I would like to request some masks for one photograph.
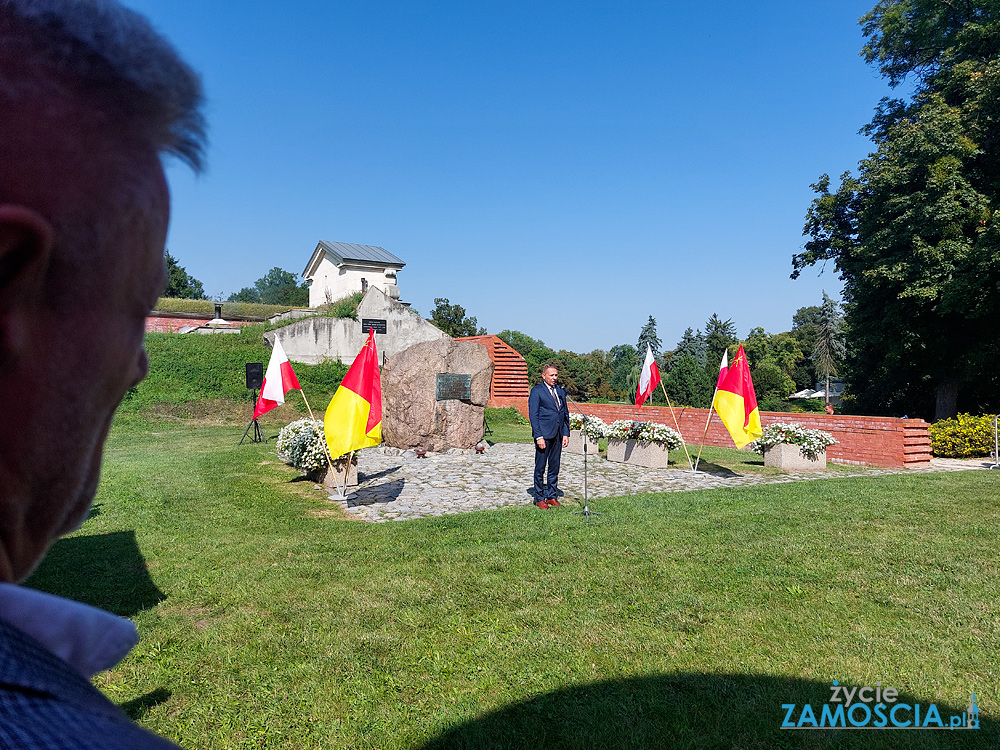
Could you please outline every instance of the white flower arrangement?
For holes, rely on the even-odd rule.
[[[605,431],[606,437],[624,440],[634,440],[660,442],[666,444],[669,450],[675,450],[681,447],[683,442],[680,434],[675,430],[663,424],[651,422],[636,422],[628,420],[617,420],[607,427]]]
[[[324,443],[325,439],[322,423],[307,418],[294,421],[280,430],[276,445],[276,453],[283,461],[305,473],[317,472],[325,469],[328,465]]]
[[[763,428],[763,436],[750,444],[746,449],[763,455],[768,449],[781,444],[798,445],[803,455],[811,460],[815,460],[820,452],[837,442],[831,434],[817,429],[808,429],[797,423],[774,423]]]
[[[588,415],[586,421],[586,431],[588,436],[594,439],[599,439],[605,436],[607,425],[600,418]],[[583,430],[584,420],[582,415],[578,413],[571,413],[569,418],[570,430]]]

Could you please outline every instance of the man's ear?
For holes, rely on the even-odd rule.
[[[54,231],[50,223],[36,211],[19,205],[0,204],[0,363],[16,354],[27,341],[32,315],[44,293],[44,286],[53,249]]]

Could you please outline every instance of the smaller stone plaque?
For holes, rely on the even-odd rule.
[[[362,318],[362,333],[368,333],[371,329],[377,334],[387,334],[387,319],[374,319]]]
[[[465,374],[438,373],[436,377],[436,401],[451,400],[471,401],[471,375]]]

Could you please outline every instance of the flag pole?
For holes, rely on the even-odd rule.
[[[671,402],[665,390],[661,379],[660,384],[672,416],[677,431],[681,438],[684,451],[689,464],[689,468],[694,469],[686,445],[686,443],[682,434]]]
[[[355,452],[353,449],[349,454],[346,462],[344,482],[345,492],[346,495],[346,489],[349,477],[349,473],[351,464]]]
[[[342,497],[346,496],[347,481],[346,474],[343,490],[337,480],[337,472],[334,466],[333,461],[330,455],[327,443],[324,428],[324,433],[322,443],[325,455],[328,461],[329,472],[333,475],[336,488]],[[302,396],[312,421],[316,424],[316,420],[305,394],[304,389],[300,388],[300,392]],[[348,470],[349,472],[350,459],[348,462]]]
[[[701,443],[699,447],[699,451],[692,470],[696,472],[700,459],[709,428],[713,409],[714,409],[714,401],[719,389],[721,381],[721,371],[724,363],[728,367],[728,346],[724,351],[722,363],[720,363],[720,372],[709,408],[708,416],[706,420],[706,425]]]
[[[697,468],[707,435],[714,406],[714,398],[718,391],[718,385],[713,394],[712,402],[710,404],[708,416],[705,429],[697,457],[694,464],[693,471],[697,472]]]

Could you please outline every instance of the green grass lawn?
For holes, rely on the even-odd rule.
[[[379,525],[347,520],[316,488],[274,458],[273,443],[236,446],[244,427],[153,421],[125,414],[111,431],[101,489],[90,518],[79,532],[58,543],[29,584],[99,605],[135,619],[143,640],[123,665],[97,678],[97,684],[144,725],[190,748],[487,748],[838,747],[993,748],[999,746],[1000,604],[998,472],[843,478],[714,491],[602,499],[603,516],[589,523],[567,511],[540,513],[528,507]],[[980,731],[781,731],[782,703],[825,703],[833,679],[847,685],[895,686],[910,702],[936,703],[942,714],[964,710],[971,689],[978,695],[984,724]]]

